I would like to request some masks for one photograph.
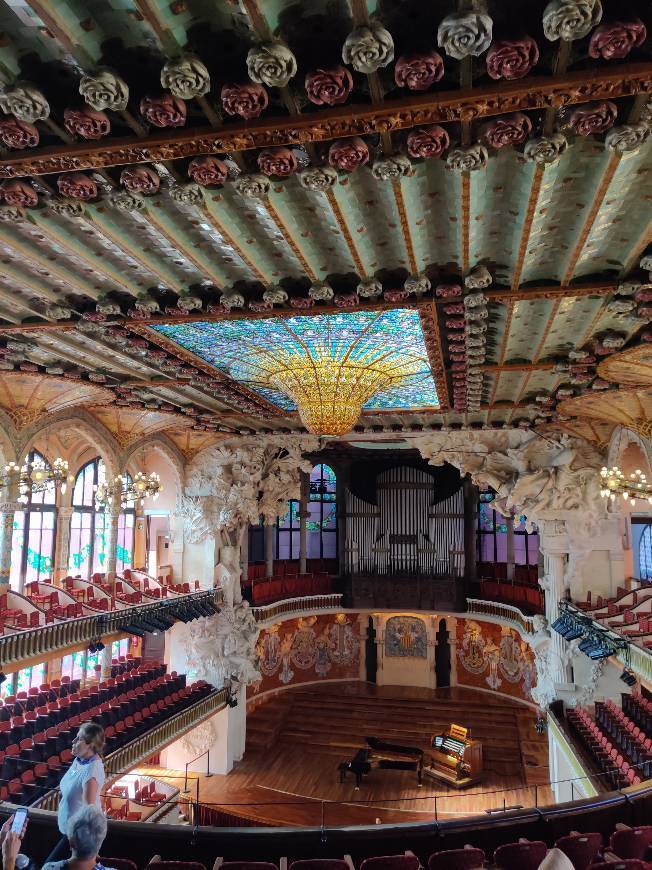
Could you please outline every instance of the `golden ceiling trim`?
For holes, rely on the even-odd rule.
[[[594,224],[612,180],[619,165],[622,155],[618,153],[612,153],[609,158],[607,165],[576,245],[571,255],[568,265],[562,278],[562,284],[569,284],[573,278],[576,267]]]
[[[311,281],[318,281],[319,277],[307,260],[303,252],[293,237],[291,232],[277,209],[273,204],[270,199],[261,200],[261,203],[265,208],[289,247]]]
[[[448,410],[450,403],[447,379],[444,362],[442,344],[439,326],[437,308],[433,301],[421,305],[420,318],[425,343],[438,396],[441,411]]]
[[[511,284],[511,289],[515,291],[519,288],[526,252],[529,244],[532,226],[538,201],[545,169],[544,166],[537,164],[534,171],[527,207],[522,230],[518,253]]]
[[[592,419],[622,425],[648,438],[652,427],[652,390],[649,386],[635,389],[612,391],[597,394],[591,393],[567,399],[559,403],[557,410],[560,414],[584,419]],[[647,408],[643,403],[642,398],[646,399],[648,403]]]
[[[461,177],[461,225],[460,229],[461,235],[461,266],[462,274],[466,276],[470,268],[470,172],[464,171]]]
[[[399,216],[404,242],[408,256],[409,268],[412,275],[417,276],[419,269],[415,255],[412,237],[408,220],[405,201],[402,189],[401,178],[393,181],[392,185]]]
[[[224,224],[221,218],[216,215],[210,206],[208,206],[205,202],[198,208],[209,224],[220,234],[254,276],[258,280],[262,283],[266,284],[271,282],[271,276],[261,270],[250,258]]]
[[[512,82],[501,81],[478,88],[417,94],[376,105],[353,105],[311,112],[301,116],[273,117],[226,125],[218,131],[203,129],[184,129],[141,138],[125,137],[94,144],[86,142],[36,149],[29,155],[22,154],[4,158],[0,163],[0,177],[6,178],[165,160],[215,153],[235,152],[278,145],[328,141],[335,138],[365,134],[380,134],[435,122],[463,122],[520,110],[556,108],[597,99],[610,99],[652,92],[652,63],[646,62],[593,70],[588,77],[585,70],[577,70],[560,77],[530,77]]]
[[[368,275],[362,261],[354,239],[351,233],[339,203],[332,189],[328,189],[326,194],[328,201],[340,230],[346,242],[354,262],[357,273],[360,278],[366,278]]]
[[[619,385],[631,387],[652,385],[652,344],[643,344],[612,355],[602,360],[597,367],[597,376],[606,380],[618,383]]]

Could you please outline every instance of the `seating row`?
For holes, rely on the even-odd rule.
[[[642,858],[652,846],[652,825],[630,828],[624,825],[617,825],[609,840],[608,846],[604,849],[603,836],[598,832],[583,833],[575,832],[556,840],[554,848],[568,857],[575,870],[624,870],[648,870],[650,865]],[[536,870],[550,854],[546,842],[521,840],[519,842],[503,844],[495,849],[491,866],[505,870]],[[462,849],[445,850],[433,853],[424,862],[430,870],[473,870],[487,866],[487,857],[484,850],[468,845]],[[365,858],[360,862],[358,870],[421,870],[420,857],[407,850],[404,854]],[[314,859],[289,861],[289,870],[357,870],[350,856],[346,855],[341,859]],[[226,861],[217,857],[212,870],[288,870],[288,860],[282,857],[278,864],[270,862]],[[205,864],[189,861],[164,861],[158,856],[154,856],[147,866],[147,870],[206,870]],[[101,858],[102,863],[120,870],[138,870],[132,861],[129,868],[123,863],[126,859]]]
[[[631,785],[637,785],[641,783],[642,779],[639,769],[632,763],[624,758],[623,754],[618,749],[584,710],[579,708],[567,712],[567,719],[571,728],[602,771],[613,788],[621,788]]]
[[[333,578],[325,574],[320,575],[300,575],[296,577],[286,576],[286,577],[254,582],[251,588],[252,604],[259,606],[275,602],[281,599],[314,595],[331,594],[333,587]]]

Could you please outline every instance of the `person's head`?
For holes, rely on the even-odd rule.
[[[105,740],[102,726],[89,720],[89,722],[82,723],[72,744],[72,751],[74,755],[80,758],[87,758],[95,754],[101,754],[103,750]]]
[[[96,859],[107,833],[107,822],[103,811],[94,805],[85,804],[81,809],[70,818],[67,827],[67,834],[73,857],[80,860]]]

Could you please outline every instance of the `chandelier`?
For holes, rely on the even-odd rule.
[[[386,360],[363,356],[338,359],[323,353],[317,354],[291,355],[287,360],[279,360],[278,370],[269,372],[269,383],[286,394],[296,403],[299,414],[307,430],[320,435],[339,436],[349,432],[360,417],[364,404],[378,392],[390,386],[395,376]]]
[[[145,498],[156,500],[162,489],[159,475],[152,471],[148,476],[143,472],[137,472],[133,478],[126,474],[116,476],[111,482],[105,481],[98,484],[95,491],[95,503],[97,511],[108,511],[119,506],[124,509],[137,503],[141,506]]]
[[[645,474],[638,468],[627,477],[618,466],[614,466],[610,468],[604,467],[600,470],[601,486],[601,496],[608,499],[613,503],[618,495],[625,501],[629,501],[634,506],[637,499],[646,499],[652,505],[652,484],[648,483]]]
[[[68,483],[72,483],[74,478],[69,474],[69,462],[59,457],[55,459],[52,465],[47,464],[42,458],[36,457],[33,461],[24,463],[22,467],[12,461],[5,465],[2,486],[10,488],[17,482],[19,491],[17,500],[23,504],[27,503],[31,494],[38,494],[53,490],[58,490],[64,495],[66,491]]]

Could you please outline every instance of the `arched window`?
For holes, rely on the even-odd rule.
[[[76,476],[72,502],[73,512],[71,520],[69,570],[73,574],[78,574],[89,580],[93,573],[105,571],[106,561],[106,521],[104,512],[97,512],[95,506],[95,493],[97,486],[105,480],[105,467],[99,456],[82,467]]]
[[[307,554],[309,558],[332,559],[337,557],[337,514],[336,491],[336,474],[328,464],[321,463],[314,466],[310,474],[309,514],[307,523],[308,531]]]
[[[652,579],[652,525],[648,524],[644,527],[641,535],[639,545],[639,578],[642,580],[648,580]]]
[[[12,541],[10,587],[20,591],[26,583],[52,578],[56,527],[56,494],[54,485],[50,483],[43,492],[34,493],[27,486],[20,496],[19,501],[25,506],[14,514],[14,527]],[[30,465],[42,463],[49,468],[46,458],[33,449],[27,456],[23,467],[26,471]]]
[[[131,501],[126,503],[125,507],[121,511],[118,522],[117,546],[116,555],[116,572],[119,574],[123,572],[125,568],[133,567],[134,532],[135,524],[135,502]],[[129,485],[133,482],[131,475],[125,471],[125,476]]]
[[[478,553],[478,561],[492,563],[507,563],[507,519],[494,509],[492,503],[496,494],[490,487],[479,493],[479,503],[477,533]],[[526,526],[526,517],[520,516],[518,525],[514,527],[514,564],[534,566],[538,564],[539,552],[539,540],[537,531],[528,532]]]

